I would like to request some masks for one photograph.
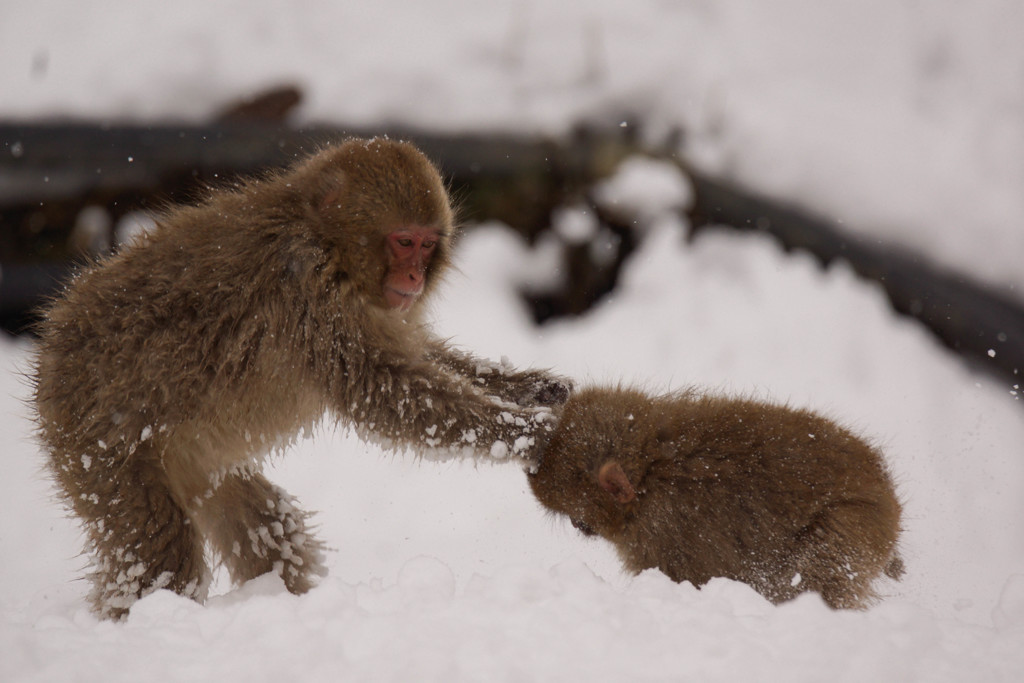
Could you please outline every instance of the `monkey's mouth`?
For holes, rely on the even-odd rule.
[[[422,288],[409,292],[405,292],[389,287],[385,287],[384,292],[384,299],[389,308],[396,309],[404,313],[409,310],[422,292]]]
[[[591,526],[580,520],[570,518],[572,526],[585,536],[592,536],[596,535],[596,532]]]

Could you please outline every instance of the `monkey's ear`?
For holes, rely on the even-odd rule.
[[[334,185],[334,186],[326,188],[320,197],[316,201],[319,211],[323,212],[328,210],[338,203],[341,196],[341,185]]]
[[[598,473],[598,481],[601,488],[610,493],[619,504],[626,504],[633,500],[636,495],[635,491],[618,461],[611,460],[602,465]]]
[[[342,171],[337,171],[332,173],[326,174],[321,179],[313,200],[316,209],[322,212],[335,207],[342,200],[345,188],[345,177]]]

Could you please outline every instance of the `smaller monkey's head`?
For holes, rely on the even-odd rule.
[[[450,245],[454,230],[453,213],[444,184],[436,167],[412,144],[381,138],[369,140],[353,139],[324,150],[297,170],[311,181],[315,228],[335,263],[339,277],[347,281],[373,305],[406,313],[435,287],[441,274],[450,263]]]
[[[573,394],[563,408],[557,429],[546,446],[535,471],[528,473],[529,483],[538,501],[552,512],[566,515],[577,529],[587,535],[597,534],[613,540],[629,521],[643,493],[642,482],[651,454],[661,450],[653,441],[658,437],[651,425],[658,406],[641,392],[621,389],[586,388]]]

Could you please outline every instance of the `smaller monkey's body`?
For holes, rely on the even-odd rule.
[[[744,581],[774,602],[788,600],[802,592],[815,591],[833,608],[863,608],[874,596],[871,583],[883,572],[896,579],[903,571],[896,549],[901,509],[884,462],[874,449],[835,423],[811,413],[753,401],[724,399],[691,393],[652,397],[633,390],[592,388],[577,392],[569,400],[537,470],[528,476],[535,495],[549,510],[567,515],[584,534],[597,534],[614,543],[626,567],[634,572],[656,567],[676,582],[689,581],[699,587],[715,576]]]
[[[325,149],[286,170],[215,192],[197,206],[175,208],[158,219],[156,228],[137,243],[79,273],[47,309],[39,331],[35,401],[40,435],[58,491],[83,524],[94,562],[92,602],[100,616],[119,618],[143,595],[163,587],[202,601],[210,575],[204,555],[209,550],[239,583],[274,569],[293,593],[305,592],[321,573],[320,544],[308,533],[305,513],[259,473],[262,457],[329,412],[362,435],[401,449],[532,459],[546,428],[547,406],[565,400],[569,386],[542,372],[482,371],[488,364],[456,350],[431,334],[422,320],[422,305],[449,263],[454,217],[438,170],[411,144],[378,139],[352,140]]]

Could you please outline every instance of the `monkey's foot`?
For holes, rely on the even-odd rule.
[[[229,547],[223,547],[222,559],[236,585],[271,571],[280,575],[289,591],[296,594],[304,593],[314,586],[327,571],[324,565],[324,544],[311,534],[307,521],[311,515],[294,506],[294,499],[282,489],[260,478],[260,483],[266,492],[264,498],[266,507],[258,511],[250,509],[247,515],[249,523],[244,538],[236,538]]]
[[[167,589],[201,603],[205,600],[212,577],[205,565],[192,563],[185,569],[170,570],[166,561],[175,559],[168,556],[155,563],[148,565],[132,552],[119,549],[114,556],[99,560],[97,568],[89,577],[93,584],[89,599],[96,614],[103,619],[119,620],[126,617],[132,605],[142,598],[160,589]]]

